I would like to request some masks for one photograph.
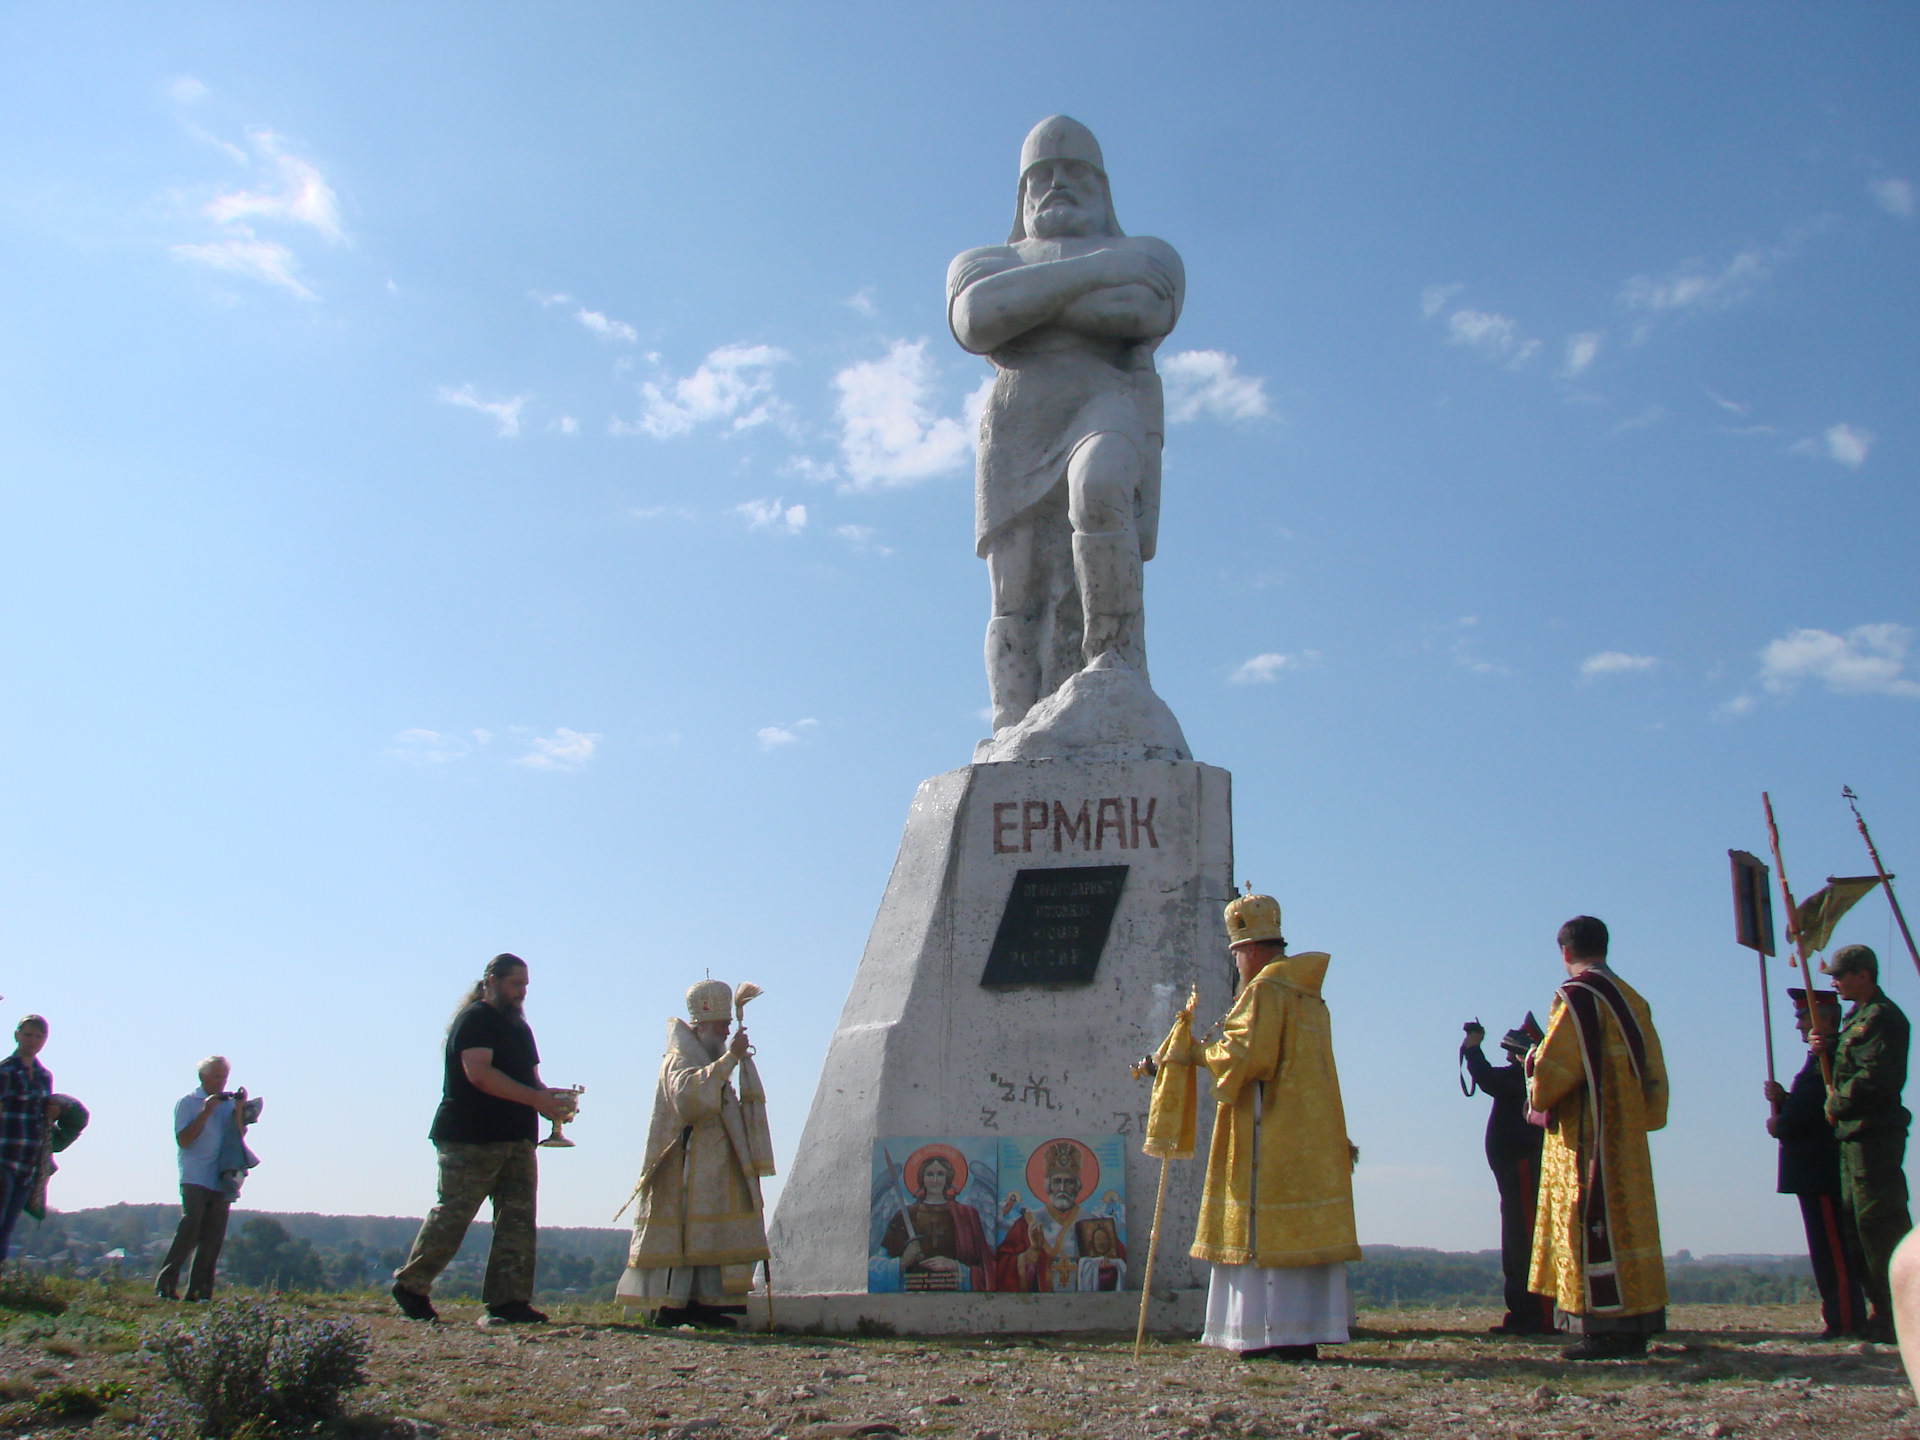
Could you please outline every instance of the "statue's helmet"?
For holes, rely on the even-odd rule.
[[[1106,204],[1105,233],[1115,236],[1123,235],[1115,217],[1104,159],[1098,141],[1086,126],[1070,117],[1056,114],[1041,121],[1029,133],[1022,146],[1015,216],[1008,244],[1028,238],[1024,215],[1027,178],[1034,166],[1045,161],[1066,159],[1086,163],[1099,175]]]
[[[695,1024],[713,1021],[726,1021],[732,1018],[732,990],[726,983],[709,979],[695,984],[685,993],[689,1020]]]

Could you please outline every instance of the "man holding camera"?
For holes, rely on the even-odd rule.
[[[260,1101],[250,1100],[244,1087],[229,1093],[230,1064],[224,1056],[212,1055],[198,1065],[199,1086],[176,1103],[174,1119],[182,1214],[176,1233],[155,1282],[155,1293],[162,1299],[176,1300],[179,1275],[192,1257],[186,1297],[189,1302],[210,1300],[233,1199],[238,1195],[238,1180],[229,1177],[237,1170],[241,1179],[249,1162],[243,1139],[246,1127],[259,1115]]]
[[[1551,1305],[1528,1289],[1544,1130],[1526,1120],[1526,1077],[1521,1061],[1542,1036],[1531,1013],[1523,1025],[1507,1032],[1500,1042],[1507,1064],[1495,1068],[1482,1053],[1485,1030],[1477,1021],[1466,1024],[1460,1054],[1474,1085],[1493,1101],[1485,1136],[1485,1155],[1496,1180],[1500,1198],[1502,1263],[1506,1312],[1500,1324],[1491,1328],[1493,1334],[1538,1334],[1552,1331]]]

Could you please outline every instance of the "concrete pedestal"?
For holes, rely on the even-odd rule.
[[[1230,1003],[1231,971],[1220,912],[1232,889],[1230,776],[1223,770],[1188,760],[1075,758],[977,764],[924,781],[913,801],[896,864],[831,1046],[795,1160],[770,1226],[777,1317],[872,1313],[898,1331],[1072,1329],[1075,1314],[1116,1329],[1109,1312],[1138,1304],[1160,1164],[1139,1151],[1151,1087],[1129,1074],[1129,1063],[1158,1046],[1189,987],[1199,987],[1198,1023],[1209,1024]],[[876,1137],[1044,1134],[1119,1133],[1125,1137],[1128,1275],[1132,1296],[999,1294],[867,1296],[871,1155]],[[1109,936],[1090,983],[986,989],[980,983],[1016,874],[1023,870],[1114,865],[1129,867]],[[1153,1289],[1192,1292],[1166,1301],[1166,1324],[1183,1329],[1204,1294],[1206,1267],[1190,1259],[1212,1106],[1202,1103],[1200,1157],[1172,1165]]]

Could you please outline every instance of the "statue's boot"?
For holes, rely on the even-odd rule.
[[[1147,680],[1142,603],[1142,567],[1137,534],[1129,529],[1103,533],[1074,533],[1072,540],[1075,575],[1084,613],[1082,654],[1085,664],[1112,650]]]
[[[1033,622],[1018,616],[993,616],[988,624],[984,653],[992,703],[992,725],[994,733],[1019,723],[1038,700],[1041,678],[1037,628]]]

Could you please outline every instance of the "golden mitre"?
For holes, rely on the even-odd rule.
[[[708,979],[694,984],[685,994],[689,1020],[696,1024],[713,1021],[730,1021],[732,1017],[732,989],[724,982]]]
[[[1252,941],[1279,941],[1283,939],[1281,928],[1281,907],[1273,896],[1249,893],[1231,900],[1224,909],[1229,945]]]

